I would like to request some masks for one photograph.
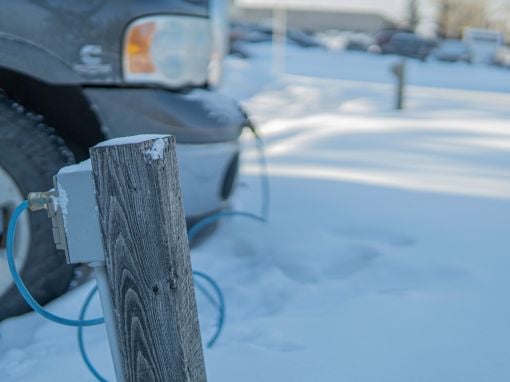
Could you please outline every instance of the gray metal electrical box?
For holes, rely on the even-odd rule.
[[[68,264],[98,262],[104,261],[104,253],[100,231],[98,212],[93,182],[90,160],[78,164],[62,168],[54,178],[54,188],[53,205],[49,212],[52,219],[54,240],[57,248],[65,251]]]

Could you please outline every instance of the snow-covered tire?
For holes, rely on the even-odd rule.
[[[2,221],[0,225],[0,320],[27,312],[29,308],[23,300],[10,278],[5,259],[5,236],[6,226],[9,216],[20,201],[24,200],[29,192],[49,190],[52,186],[52,177],[62,167],[75,161],[73,155],[67,148],[62,139],[55,134],[53,130],[42,123],[42,118],[25,111],[22,106],[11,101],[0,93],[0,217]],[[64,253],[56,250],[52,240],[51,223],[43,211],[24,215],[19,223],[15,242],[16,262],[25,283],[38,302],[44,304],[63,294],[68,288],[73,276],[73,267],[66,264]]]

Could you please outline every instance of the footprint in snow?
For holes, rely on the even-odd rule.
[[[324,267],[323,272],[324,276],[334,279],[345,279],[367,268],[378,258],[383,254],[380,251],[369,245],[349,245],[325,267]]]
[[[353,228],[344,228],[337,231],[340,237],[351,240],[367,242],[377,245],[381,245],[393,247],[408,247],[417,244],[417,239],[408,235],[379,229]]]
[[[345,243],[345,241],[335,241],[329,243],[321,250],[311,251],[313,250],[296,250],[292,252],[294,256],[289,262],[289,256],[281,252],[274,260],[275,264],[285,276],[292,280],[301,284],[314,284],[318,283],[323,279],[345,279],[370,267],[373,262],[383,254],[380,250],[373,246],[362,244]]]
[[[265,330],[257,329],[242,329],[233,334],[234,341],[242,343],[248,343],[254,347],[281,352],[292,352],[301,350],[305,348],[303,345],[291,340],[287,339],[283,332],[275,329],[270,329],[266,328]]]

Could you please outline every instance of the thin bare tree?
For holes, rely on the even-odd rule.
[[[438,33],[440,37],[447,38],[458,38],[462,37],[463,30],[468,27],[473,27],[486,28],[490,26],[489,13],[489,2],[486,0],[437,0],[438,6]]]
[[[417,0],[409,0],[408,5],[408,12],[407,23],[410,30],[415,31],[416,31],[417,28],[420,22],[420,18],[419,1]]]

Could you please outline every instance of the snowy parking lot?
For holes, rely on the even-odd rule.
[[[208,377],[211,382],[414,381],[477,382],[510,380],[510,301],[508,297],[510,258],[510,71],[483,66],[409,61],[406,108],[402,113],[392,110],[394,86],[390,66],[397,58],[369,54],[289,48],[287,75],[272,77],[269,44],[250,45],[251,59],[228,58],[227,77],[222,92],[241,100],[259,127],[265,142],[271,185],[271,210],[268,224],[234,219],[224,221],[213,235],[191,251],[194,269],[206,271],[220,282],[227,300],[226,328],[215,348],[205,350]],[[78,354],[75,330],[56,326],[30,314],[0,323],[0,381],[92,381]],[[257,212],[261,203],[258,158],[251,136],[246,133],[241,179],[234,201],[234,209]],[[113,381],[113,375],[104,328],[86,329],[87,346],[96,366]],[[66,316],[77,316],[81,302],[93,284],[83,285],[48,306],[51,310]],[[199,311],[204,340],[214,331],[216,309],[198,294]],[[98,301],[90,315],[101,314]]]

